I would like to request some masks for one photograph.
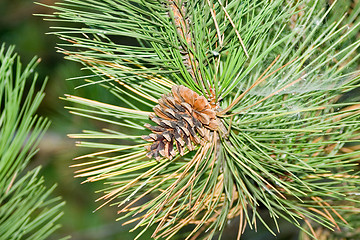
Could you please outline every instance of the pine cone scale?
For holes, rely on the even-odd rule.
[[[183,114],[181,117],[192,127],[196,126],[195,125],[193,121],[193,118],[187,115]]]
[[[167,120],[171,120],[171,116],[170,118],[166,113],[162,112],[162,109],[161,111],[159,104],[157,107],[156,105],[153,109],[156,115],[159,116],[159,117]]]
[[[198,111],[200,111],[204,109],[208,104],[208,102],[206,98],[202,96],[200,96],[200,97],[196,99],[193,105],[194,109]]]
[[[201,113],[197,112],[195,112],[197,117],[200,121],[202,123],[206,125],[209,125],[210,121],[210,116],[209,116],[206,114]]]
[[[179,134],[180,130],[178,129],[179,128],[175,129],[174,133],[174,137],[176,141],[176,142],[180,144],[180,146],[184,146],[185,144],[185,143],[181,137],[180,132]]]
[[[190,104],[186,103],[182,102],[184,103],[181,103],[181,106],[184,107],[187,112],[191,114],[193,109],[192,110],[192,106]]]
[[[164,132],[163,135],[166,140],[170,142],[171,140],[172,142],[172,134],[169,132]]]

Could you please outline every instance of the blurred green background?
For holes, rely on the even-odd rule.
[[[67,203],[64,209],[64,215],[61,219],[62,228],[50,239],[57,239],[69,235],[75,240],[97,240],[101,239],[110,240],[123,240],[134,239],[135,233],[127,233],[131,226],[121,226],[120,222],[115,222],[117,208],[108,206],[93,212],[100,204],[94,201],[101,195],[94,193],[97,188],[96,184],[80,184],[82,180],[74,178],[73,170],[69,167],[72,163],[73,158],[85,153],[86,149],[75,148],[75,142],[66,136],[70,133],[77,133],[84,129],[96,129],[96,122],[74,116],[68,113],[64,108],[67,103],[59,98],[65,94],[72,94],[92,98],[99,97],[102,90],[94,87],[73,90],[80,82],[68,81],[66,79],[86,74],[79,64],[65,60],[62,55],[56,52],[56,46],[57,38],[50,34],[46,34],[55,23],[45,21],[41,18],[33,15],[39,13],[45,14],[52,10],[35,4],[31,1],[21,0],[0,0],[0,42],[8,45],[16,45],[16,49],[25,65],[35,55],[43,59],[37,69],[41,79],[49,77],[46,89],[46,96],[38,113],[50,119],[53,123],[41,143],[39,153],[33,161],[30,168],[40,164],[43,165],[43,174],[47,180],[49,186],[59,183],[54,194],[61,195]],[[273,236],[260,226],[257,233],[253,231],[247,231],[242,239],[261,240],[282,239],[286,240],[297,239],[297,231],[295,227],[282,222],[281,233],[277,238]],[[238,223],[236,219],[229,223],[222,239],[236,239]],[[52,5],[56,1],[48,0],[40,0],[41,3]],[[149,235],[145,235],[140,239],[149,239]]]

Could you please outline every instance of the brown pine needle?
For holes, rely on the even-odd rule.
[[[150,162],[144,163],[144,164],[140,166],[136,166],[126,169],[104,174],[99,175],[99,176],[90,177],[84,182],[93,182],[103,180],[108,178],[117,176],[128,173],[129,172],[133,172],[138,170],[144,168],[150,167],[156,164],[154,161],[152,161]],[[144,159],[145,157],[145,153],[147,152],[144,152]],[[132,161],[137,161],[135,160],[134,160]],[[80,175],[79,175],[77,176],[82,176]],[[138,158],[137,160],[139,160]]]
[[[131,109],[117,106],[100,102],[94,100],[86,99],[81,97],[70,95],[65,94],[67,100],[74,101],[81,103],[88,103],[88,104],[103,108],[110,109],[121,112],[128,113],[138,114],[141,115],[148,116],[152,113],[150,112],[149,112],[138,110]]]
[[[220,115],[218,116],[223,116],[220,114],[224,114],[236,105],[243,97],[246,94],[252,89],[256,86],[258,85],[274,74],[287,66],[295,61],[297,58],[294,59],[282,66],[272,72],[264,77],[263,77],[276,62],[280,56],[279,54],[274,60],[268,67],[254,83],[251,87],[246,90],[238,97],[225,109],[219,113]],[[225,115],[228,116],[232,116],[237,114],[239,113],[233,113],[235,114]]]
[[[107,73],[100,68],[94,65],[92,65],[92,67],[100,72],[109,78],[113,80],[119,84],[120,85],[126,88],[136,94],[148,100],[153,102],[158,103],[158,100],[155,98],[142,93],[139,91],[135,89],[129,85],[124,83],[125,82],[121,81],[113,76]]]
[[[220,0],[218,0],[218,1],[222,8],[226,16],[230,22],[233,27],[238,38],[244,51],[245,55],[249,58],[249,54],[248,53],[241,37],[237,29],[237,28],[234,23],[227,11],[226,9],[223,5]]]
[[[324,201],[322,202],[327,206],[333,211],[336,216],[337,214],[337,217],[340,217],[338,218],[346,224],[350,224],[335,210],[332,206],[331,208],[330,204]]]
[[[356,104],[351,106],[346,107],[339,112],[339,114],[332,116],[325,120],[333,120],[334,122],[339,121],[343,118],[356,114],[360,113],[360,104]]]
[[[114,164],[118,164],[122,162],[128,161],[132,159],[136,159],[142,156],[144,156],[144,151],[142,151],[139,153],[133,154],[129,156],[125,157],[115,160],[109,161],[110,160],[114,158],[110,158],[104,159],[110,162],[97,165],[83,169],[82,169],[75,171],[76,175],[78,173],[86,172],[91,173],[92,170],[96,169],[100,169],[100,171],[105,172],[106,172],[112,169],[112,168],[116,168],[119,166]],[[71,167],[80,166],[83,164],[77,164],[75,165],[71,165]],[[109,167],[107,166],[112,166],[110,165],[114,165],[116,166]],[[109,168],[104,168],[107,167],[108,167]]]
[[[167,213],[162,217],[160,222],[157,226],[157,227],[154,231],[151,237],[154,238],[155,238],[155,237],[161,229],[165,223],[168,219],[171,213],[171,211],[177,203],[178,199],[182,196],[180,194],[178,197],[173,203],[167,210]]]
[[[220,47],[222,47],[223,43],[222,37],[221,34],[218,23],[216,19],[216,15],[215,11],[211,5],[210,1],[208,0],[207,1],[210,8],[210,12],[213,19],[214,23],[217,33]]]
[[[241,161],[238,161],[239,165],[240,164],[255,176],[261,180],[265,185],[274,190],[275,194],[276,193],[284,199],[286,199],[286,197],[275,187],[271,184],[255,171],[250,167]],[[289,191],[288,189],[287,191]]]
[[[143,73],[139,75],[150,80],[151,81],[153,81],[162,85],[170,88],[175,85],[175,83],[163,76],[157,74],[153,75],[148,75]],[[141,69],[147,69],[146,67],[139,64],[133,62],[127,59],[125,59],[123,60],[129,62],[132,64],[140,68]],[[127,68],[130,70],[131,70],[131,68]],[[117,65],[119,65],[118,63]],[[124,65],[123,67],[125,67]]]
[[[309,228],[311,232],[312,233],[314,238],[317,239],[318,239],[317,235],[309,221],[300,213],[298,213],[303,219],[306,224]]]
[[[208,175],[208,177],[204,186],[205,186],[198,195],[199,196],[202,196],[204,192],[208,182],[211,177],[211,174],[213,170],[214,164],[216,161],[216,155],[215,155],[213,163],[211,165],[210,171]],[[190,202],[191,198],[192,199],[190,195],[189,202],[189,209],[193,209],[190,211],[193,211],[198,205],[200,200],[203,200],[198,197],[194,204],[193,203],[193,207],[191,207]],[[211,148],[209,151],[208,149],[209,155],[212,155],[214,150],[214,145],[216,148],[216,141],[209,141],[213,144],[211,144]],[[206,166],[208,161],[210,161],[210,157],[208,157],[204,166],[200,171],[201,172],[203,171]],[[190,194],[192,194],[193,186],[193,182],[190,190]],[[200,174],[201,173],[195,177],[196,179]],[[214,137],[216,134],[216,132],[214,132]],[[212,138],[215,139],[216,139],[216,137]]]
[[[196,45],[193,41],[192,34],[191,36],[189,22],[186,18],[184,18],[187,14],[185,6],[184,1],[180,0],[169,0],[170,4],[170,9],[174,15],[174,24],[177,30],[178,35],[184,40],[186,44],[185,48],[181,46],[181,50],[185,52],[187,57],[183,60],[184,65],[188,68],[187,70],[193,79],[198,85],[202,85],[203,89],[205,89],[205,85],[200,69],[198,69],[198,61],[194,53],[196,53]]]
[[[114,149],[103,151],[93,153],[80,156],[73,159],[74,160],[79,160],[81,159],[94,157],[99,155],[108,154],[106,153],[111,153],[123,150],[123,148],[117,148],[119,149]],[[71,136],[73,135],[68,135],[68,137],[73,138],[75,138]],[[85,163],[88,164],[90,163]],[[73,164],[72,166],[74,166]]]
[[[95,66],[94,65],[90,63],[96,63],[105,66],[121,69],[125,71],[129,71],[133,69],[131,68],[126,66],[111,62],[103,61],[88,57],[86,57],[76,54],[71,54],[65,50],[60,48],[58,48],[63,54],[76,57],[81,60],[82,60],[87,63],[91,66]],[[162,85],[170,88],[174,85],[175,85],[172,81],[168,79],[163,76],[157,75],[150,75],[143,73],[133,73],[135,74],[142,77],[146,78],[150,80],[158,83]],[[147,69],[147,68],[139,64],[135,63],[130,60],[126,59],[121,59],[124,61],[129,62],[135,66],[139,67],[141,69]],[[95,52],[99,52],[107,55],[112,56],[112,53],[110,53],[93,48],[88,48]],[[63,40],[75,44],[79,44],[78,42],[68,39],[61,37],[59,38]]]
[[[152,174],[159,169],[159,166],[155,166],[155,167],[151,169],[140,175],[131,181],[129,182],[127,182],[127,184],[119,188],[113,190],[109,193],[97,199],[96,201],[107,199],[113,196],[117,197],[120,194],[127,190],[131,187],[135,185],[140,179],[145,178]],[[115,182],[114,184],[116,184]],[[121,207],[121,204],[120,205]]]
[[[188,215],[185,219],[183,219],[175,226],[174,227],[167,230],[157,236],[158,237],[162,237],[169,236],[168,239],[174,235],[179,230],[183,227],[189,224],[195,224],[198,226],[199,226],[204,223],[206,224],[209,222],[205,223],[205,217],[208,215],[205,213],[202,219],[198,221],[194,221],[195,216],[199,214],[201,210],[197,210]],[[198,231],[197,231],[197,227],[195,227],[185,240],[188,240],[195,232],[195,236],[197,232],[202,233],[202,228]]]
[[[103,70],[97,66],[96,66],[92,63],[94,62],[95,63],[107,66],[114,67],[118,67],[116,68],[121,69],[124,71],[128,70],[127,71],[131,70],[131,68],[118,64],[103,62],[105,61],[101,61],[94,59],[90,59],[94,61],[92,62],[92,61],[88,60],[83,57],[77,57],[88,64],[92,67],[106,76],[116,82],[120,85],[126,88],[136,94],[150,101],[157,103],[157,99],[151,96],[144,94],[130,86],[131,85],[126,84],[113,76],[107,73]],[[145,75],[143,74],[136,74],[139,75]]]
[[[320,197],[312,197],[312,198],[318,205],[322,207],[322,208],[326,214],[323,215],[325,215],[324,217],[328,219],[331,223],[332,222],[337,229],[340,230],[339,226],[338,225],[333,217],[330,213],[324,206],[322,203],[323,201],[325,204],[325,200],[324,202]],[[329,205],[327,206],[331,209],[333,208]]]
[[[245,94],[247,93],[253,88],[259,84],[266,79],[262,79],[262,78],[276,62],[280,56],[279,54],[267,68],[254,83],[251,87],[246,90],[239,96],[226,108],[220,112],[219,113],[220,115],[225,113],[227,112],[242,99]]]
[[[211,178],[211,174],[213,173],[214,167],[214,165],[216,164],[211,164],[211,166],[209,174],[206,180],[206,182],[204,186],[208,186],[207,185],[209,182]],[[199,198],[198,198],[194,204],[190,211],[194,211],[199,205],[201,200],[203,199]],[[204,192],[207,189],[203,188],[200,193],[199,196],[202,196]],[[213,163],[215,163],[215,162],[217,158],[215,156]]]
[[[245,229],[244,223],[243,220],[244,220],[243,217],[243,211],[241,208],[239,216],[239,226],[238,231],[237,240],[240,240],[242,234]]]
[[[339,228],[335,221],[331,215],[330,216],[326,214],[318,209],[312,207],[308,207],[308,209],[322,216],[327,219],[338,229],[339,229]]]
[[[174,183],[168,187],[167,196],[165,200],[163,202],[158,209],[157,213],[161,211],[166,204],[178,195],[180,196],[186,189],[191,183],[189,180],[189,182],[186,186],[186,188],[184,187],[173,195],[171,199],[170,197],[173,192],[175,188],[178,184],[184,177],[188,172],[193,165],[199,161],[201,161],[202,152],[204,151],[204,147],[200,147],[196,154],[195,155],[192,160],[191,160],[185,165],[187,166],[185,169]]]
[[[193,235],[192,236],[189,240],[195,240],[199,238],[197,237],[199,237],[201,233],[203,233],[208,226],[209,224],[205,225],[203,225],[200,230],[199,230]]]
[[[323,178],[329,178],[336,179],[341,178],[339,179],[346,178],[356,178],[356,179],[360,178],[360,176],[344,174],[335,174],[335,175],[331,173],[327,174],[323,174],[311,175],[307,175],[305,179],[314,179],[322,177]]]
[[[74,159],[75,160],[91,157],[104,154],[107,153],[119,152],[125,150],[142,147],[150,144],[138,144],[140,145],[136,145],[122,148],[108,150],[108,151],[97,152],[93,154],[84,155]],[[114,158],[105,158],[107,159],[102,159],[76,164],[71,165],[70,167],[79,167],[89,165],[96,164],[107,161],[108,161]]]
[[[236,115],[247,110],[256,105],[260,103],[277,94],[289,87],[295,84],[301,80],[303,79],[301,77],[292,82],[280,89],[274,92],[266,97],[255,103],[247,107],[246,107],[238,112],[236,113],[234,113],[228,116],[235,115]]]
[[[6,195],[10,190],[11,188],[12,187],[17,175],[16,171],[12,178],[5,192]]]
[[[181,172],[185,166],[184,164],[184,166],[180,168],[176,171],[166,177],[163,177],[161,181],[145,192],[130,203],[121,210],[117,212],[119,213],[123,212],[138,201],[151,192],[156,189],[162,184],[166,181],[173,178],[178,178],[175,176],[179,173],[177,172]],[[149,201],[148,204],[145,204],[141,206],[140,212],[145,210],[152,202],[153,201]],[[166,191],[163,191],[162,194],[165,194]],[[121,205],[120,203],[119,208]]]

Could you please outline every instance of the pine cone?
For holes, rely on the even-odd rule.
[[[150,119],[158,125],[154,126],[145,123],[146,128],[150,129],[153,132],[147,136],[143,136],[143,139],[153,143],[145,148],[149,151],[146,155],[150,158],[154,157],[158,161],[162,156],[171,159],[176,155],[174,148],[174,143],[180,155],[184,155],[184,151],[186,147],[191,151],[195,149],[195,145],[202,144],[210,139],[210,130],[217,130],[218,126],[218,122],[215,111],[211,107],[205,96],[200,96],[195,92],[184,86],[181,85],[172,87],[172,93],[162,95],[158,105],[153,108],[155,114],[150,114]]]

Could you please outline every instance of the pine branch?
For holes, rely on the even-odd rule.
[[[105,87],[118,98],[120,107],[74,96],[66,98],[83,106],[72,109],[75,114],[101,121],[114,126],[111,130],[88,131],[70,136],[76,138],[94,139],[88,142],[79,142],[79,146],[101,149],[99,151],[79,158],[77,176],[86,178],[85,182],[102,181],[108,185],[104,190],[103,205],[113,203],[119,206],[120,219],[131,218],[129,222],[138,222],[133,230],[142,229],[138,237],[151,227],[155,227],[152,237],[170,239],[186,226],[193,226],[186,239],[210,238],[225,228],[228,219],[240,217],[239,239],[246,225],[256,229],[259,221],[275,234],[259,213],[258,208],[266,208],[278,229],[278,218],[286,219],[314,238],[317,234],[312,226],[316,223],[328,229],[339,229],[348,222],[343,216],[347,211],[346,206],[354,204],[358,199],[352,194],[358,190],[359,182],[355,167],[359,158],[359,150],[346,151],[347,145],[359,141],[359,100],[341,101],[343,95],[359,87],[359,48],[357,10],[348,17],[335,14],[336,2],[326,9],[327,1],[264,1],[220,1],[201,0],[193,1],[81,1],[71,0],[51,7],[57,11],[49,18],[63,23],[54,33],[64,40],[58,48],[70,60],[78,61],[95,73],[89,81],[91,85],[98,83]],[[81,28],[64,25],[69,22],[83,23]],[[117,36],[125,37],[132,44],[124,44]],[[146,196],[153,196],[147,203],[139,203]],[[98,143],[98,139],[110,139],[111,143]],[[202,127],[207,128],[210,134],[201,134]],[[204,123],[217,121],[213,128]],[[209,107],[200,109],[198,101]],[[150,126],[146,116],[157,125]],[[123,142],[128,137],[133,143]]]
[[[43,92],[45,83],[39,92],[36,92],[35,87],[39,75],[32,73],[39,60],[35,58],[23,69],[18,57],[14,52],[14,46],[7,49],[3,44],[0,49],[0,104],[2,111],[0,115],[0,239],[27,239],[39,240],[48,238],[54,231],[60,227],[57,220],[62,216],[61,208],[64,204],[58,197],[54,198],[51,195],[55,186],[48,189],[44,186],[44,179],[39,173],[40,167],[30,170],[24,170],[31,159],[36,153],[39,142],[49,124],[48,120],[36,115],[36,111],[44,96]],[[30,80],[30,88],[26,87]]]

